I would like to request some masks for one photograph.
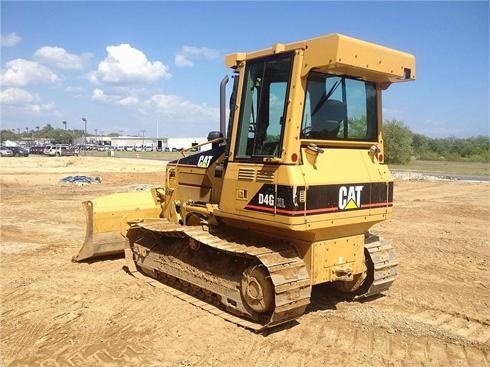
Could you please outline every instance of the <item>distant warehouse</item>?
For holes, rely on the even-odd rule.
[[[172,151],[189,148],[195,145],[201,144],[207,141],[206,137],[172,137],[158,138],[146,137],[124,136],[113,137],[111,136],[88,136],[86,139],[85,144],[98,146],[113,147],[119,150],[141,150],[164,151]],[[76,144],[84,145],[83,139],[77,139]]]

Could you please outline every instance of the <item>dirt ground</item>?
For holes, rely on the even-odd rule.
[[[400,262],[398,278],[386,295],[364,302],[350,302],[326,292],[325,286],[314,289],[311,307],[296,321],[267,334],[257,334],[228,322],[127,274],[122,270],[124,259],[113,259],[90,263],[72,263],[70,258],[77,253],[84,238],[85,220],[81,201],[109,193],[123,191],[136,184],[158,184],[164,181],[164,162],[82,157],[32,157],[25,158],[0,158],[1,217],[0,270],[1,300],[0,337],[0,366],[370,366],[488,366],[490,362],[490,245],[489,241],[490,201],[490,183],[396,181],[393,219],[373,227],[376,233],[393,243],[397,250]],[[59,184],[59,178],[77,174],[102,177],[102,183],[83,186]]]

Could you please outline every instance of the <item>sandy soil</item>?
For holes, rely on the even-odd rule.
[[[325,287],[315,288],[311,304],[306,314],[293,323],[266,334],[256,334],[221,319],[128,275],[122,269],[125,259],[113,259],[90,263],[71,263],[71,257],[77,253],[84,237],[85,220],[81,202],[90,198],[117,191],[125,191],[135,184],[157,184],[162,183],[164,162],[80,157],[53,158],[32,156],[27,158],[0,158],[1,217],[0,270],[1,297],[0,342],[0,366],[334,366],[487,366],[490,362],[490,254],[489,231],[490,209],[490,184],[453,182],[396,181],[394,218],[373,228],[377,233],[394,244],[397,249],[400,262],[398,279],[386,295],[364,302],[349,302],[325,292]],[[59,184],[60,178],[77,173],[102,177],[102,183],[83,186]]]

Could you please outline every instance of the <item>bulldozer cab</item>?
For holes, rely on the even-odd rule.
[[[234,70],[237,78],[234,84],[229,126],[226,170],[222,182],[221,198],[213,213],[227,224],[238,226],[244,219],[258,230],[290,232],[316,232],[311,236],[318,240],[363,233],[372,225],[387,218],[391,211],[393,181],[387,169],[379,169],[384,162],[381,95],[392,83],[413,80],[415,76],[415,58],[409,54],[338,34],[332,34],[294,43],[274,45],[270,48],[248,53],[227,54],[226,65]]]
[[[227,66],[234,68],[240,79],[236,86],[236,101],[231,115],[233,130],[230,141],[230,161],[281,162],[289,164],[301,164],[300,147],[313,142],[322,146],[370,146],[377,143],[382,154],[381,117],[381,92],[394,82],[413,80],[415,76],[415,61],[411,55],[337,34],[333,34],[305,41],[288,44],[276,44],[272,48],[249,53],[238,53],[226,56]]]
[[[234,156],[235,160],[272,161],[281,159],[284,145],[290,142],[284,140],[285,128],[284,118],[287,113],[291,80],[292,54],[253,62],[244,74],[244,90],[237,130]],[[377,99],[377,92],[375,83],[343,75],[341,76],[316,72],[312,72],[306,80],[306,88],[300,135],[301,139],[323,140],[320,144],[324,144],[324,140],[378,142]]]

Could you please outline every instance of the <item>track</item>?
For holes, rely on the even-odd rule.
[[[285,243],[263,246],[264,240],[257,238],[251,239],[219,232],[209,233],[207,229],[199,226],[188,227],[173,224],[164,219],[146,221],[133,227],[128,234],[132,250],[125,253],[130,264],[133,259],[137,267],[131,266],[131,273],[136,274],[137,269],[152,277],[193,295],[205,302],[195,300],[191,303],[242,326],[258,331],[291,321],[302,315],[310,301],[311,286],[307,269],[293,247]],[[255,269],[260,269],[271,282],[269,290],[267,283],[257,292]],[[251,301],[248,296],[248,292],[257,293],[260,300],[256,301],[253,294]],[[179,298],[190,300],[189,296],[185,296],[179,292],[174,292]],[[268,303],[268,297],[272,306],[261,308],[260,302]],[[229,311],[233,315],[227,315],[220,310]]]
[[[365,241],[365,253],[368,270],[368,276],[363,285],[357,293],[355,299],[359,299],[366,298],[377,295],[388,290],[396,278],[397,274],[398,261],[396,255],[395,249],[387,242],[383,240],[380,240],[378,236],[367,234]]]
[[[293,247],[284,243],[264,246],[266,239],[255,238],[255,240],[218,232],[209,233],[208,227],[176,225],[165,219],[151,219],[134,226],[128,235],[131,248],[125,249],[126,270],[137,278],[147,278],[142,273],[156,280],[148,282],[165,290],[165,291],[202,309],[229,321],[252,330],[261,331],[294,320],[302,315],[310,302],[311,288],[308,273],[304,264]],[[355,300],[371,297],[389,289],[396,277],[398,264],[395,251],[391,245],[375,236],[368,235],[366,239],[365,251],[368,269],[368,275],[362,287],[352,295]],[[258,267],[266,269],[267,277],[272,280],[274,310],[269,312],[257,312],[248,305],[243,292],[243,276],[248,270]]]

